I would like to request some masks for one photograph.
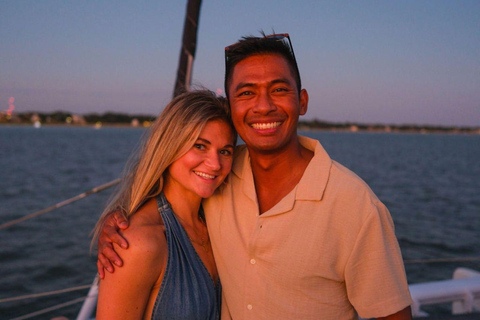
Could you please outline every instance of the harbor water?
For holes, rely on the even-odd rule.
[[[480,135],[356,133],[310,131],[301,133],[319,140],[333,159],[348,167],[366,181],[377,195],[388,207],[393,217],[407,272],[409,284],[450,278],[456,267],[462,266],[480,270],[480,262],[408,262],[412,260],[446,259],[472,257],[480,257]],[[0,224],[42,209],[69,198],[119,177],[130,153],[136,148],[144,130],[135,128],[103,128],[98,130],[88,127],[43,127],[39,129],[23,126],[1,126],[0,134]],[[0,230],[0,299],[56,290],[90,284],[96,273],[95,257],[89,254],[90,233],[113,188],[31,220]],[[59,295],[4,303],[0,303],[0,319],[10,319],[84,296],[87,290]],[[77,304],[34,318],[49,319],[62,315],[73,319],[82,304]],[[449,305],[428,308],[435,313],[449,313]]]

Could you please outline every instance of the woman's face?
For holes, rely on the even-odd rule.
[[[174,187],[187,196],[191,195],[203,198],[210,197],[218,186],[224,181],[231,169],[233,158],[234,144],[234,135],[229,125],[221,120],[215,120],[207,123],[192,148],[168,168],[166,178],[166,183],[170,187]]]

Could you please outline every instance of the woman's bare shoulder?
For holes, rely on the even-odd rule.
[[[156,203],[149,201],[136,213],[130,218],[130,226],[122,232],[129,243],[128,249],[123,249],[115,245],[115,249],[124,262],[123,266],[116,268],[113,274],[107,273],[104,279],[100,282],[97,315],[97,319],[111,319],[140,318],[150,311],[146,309],[153,289],[162,279],[167,259],[167,246],[162,219],[157,210]]]
[[[139,209],[130,219],[130,225],[127,229],[122,231],[122,233],[129,243],[129,248],[125,250],[120,249],[120,252],[126,252],[125,258],[129,259],[129,256],[134,256],[136,261],[140,260],[145,262],[145,260],[152,259],[158,261],[162,256],[166,256],[167,250],[167,245],[165,235],[165,228],[162,220],[157,208],[155,199],[152,199]]]

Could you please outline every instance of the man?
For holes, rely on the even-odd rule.
[[[359,315],[364,318],[395,319],[411,319],[410,306],[411,302],[400,252],[389,212],[362,180],[349,170],[332,160],[317,141],[297,135],[297,119],[308,111],[308,92],[301,88],[301,81],[290,40],[287,34],[260,37],[248,37],[226,48],[226,64],[225,87],[235,127],[246,145],[238,148],[228,184],[209,199],[204,201],[204,205],[212,247],[223,287],[222,319],[355,319]],[[111,240],[126,247],[126,241],[117,234],[117,223],[127,225],[118,216],[107,222],[99,244],[99,272],[103,275],[103,265],[113,270],[106,257],[120,265],[119,257],[111,251]]]

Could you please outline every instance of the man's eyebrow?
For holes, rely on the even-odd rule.
[[[271,85],[278,84],[286,84],[290,86],[292,86],[292,85],[291,81],[287,78],[278,78],[278,79],[271,80],[269,84]],[[241,82],[235,87],[235,91],[237,91],[243,88],[248,87],[256,87],[259,85],[255,83],[245,82]]]
[[[277,84],[279,83],[284,84],[291,85],[291,81],[290,81],[286,78],[278,78],[280,79],[276,79],[270,82],[272,84]]]
[[[253,87],[257,86],[253,83],[244,82],[240,82],[235,88],[235,91],[239,91],[237,90],[247,87]]]

